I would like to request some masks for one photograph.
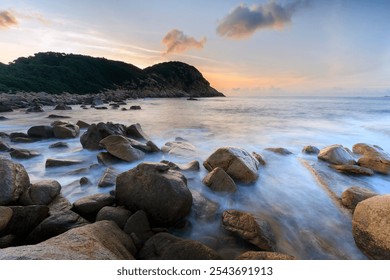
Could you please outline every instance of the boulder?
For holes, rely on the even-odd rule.
[[[318,159],[325,161],[332,164],[339,165],[352,165],[357,164],[355,160],[346,148],[345,148],[341,145],[332,145],[320,150],[320,151],[318,155]]]
[[[70,146],[65,142],[57,142],[55,143],[54,143],[50,145],[49,146],[50,149],[57,148],[67,148]]]
[[[204,161],[203,165],[208,171],[212,171],[215,167],[220,167],[225,170],[225,172],[235,180],[245,183],[251,183],[257,180],[258,176],[257,170],[259,166],[259,162],[250,154],[245,150],[240,148],[234,147],[223,147],[218,149]]]
[[[168,165],[172,170],[187,171],[199,171],[200,169],[200,165],[198,161],[194,160],[186,164],[178,164],[165,160],[160,161],[160,162]]]
[[[150,137],[145,134],[142,129],[140,124],[138,123],[130,125],[126,129],[126,135],[129,137],[136,139],[142,139],[147,141],[150,140]]]
[[[151,153],[159,152],[161,151],[159,147],[153,142],[149,140],[150,141],[147,141],[146,145],[148,146],[150,151],[151,151]]]
[[[362,143],[358,143],[353,146],[353,152],[357,154],[362,155],[358,161],[359,166],[365,167],[373,170],[376,172],[384,174],[390,174],[390,156],[379,147],[377,146],[372,146]]]
[[[60,194],[61,189],[61,185],[57,181],[53,180],[45,180],[33,184],[20,196],[19,202],[23,205],[48,205],[54,200],[56,196]]]
[[[0,141],[0,152],[5,152],[10,150],[11,148],[8,144],[2,141]]]
[[[203,179],[203,183],[208,186],[211,190],[218,192],[227,192],[231,193],[236,192],[237,188],[237,187],[233,180],[221,167],[218,167],[214,169]]]
[[[362,201],[371,197],[379,195],[371,190],[365,188],[354,186],[352,186],[344,191],[342,194],[341,199],[343,205],[348,208],[354,210],[357,204]]]
[[[136,149],[131,146],[131,142],[126,138],[124,136],[118,135],[112,135],[107,137],[100,141],[100,145],[104,148],[112,155],[120,159],[125,161],[130,162],[142,159],[145,155],[142,151]]]
[[[10,160],[4,158],[0,158],[0,176],[1,180],[0,189],[0,205],[6,205],[12,203],[17,202],[22,193],[26,191],[30,184],[29,176],[23,166]]]
[[[26,111],[27,113],[32,112],[44,112],[44,110],[42,106],[38,105],[36,105],[29,107]]]
[[[192,157],[196,155],[196,147],[190,143],[184,140],[176,140],[172,142],[167,142],[161,149],[162,152],[172,155],[187,157]]]
[[[309,154],[318,155],[320,151],[317,147],[309,145],[307,146],[306,146],[302,149],[302,153]]]
[[[279,147],[275,148],[266,148],[265,150],[275,153],[282,155],[289,155],[293,153],[287,149]]]
[[[37,126],[34,126],[28,129],[27,133],[30,137],[46,139],[51,138],[55,137],[54,136],[53,128],[50,126],[41,125]]]
[[[199,191],[191,190],[192,195],[193,199],[193,203],[192,210],[196,219],[202,221],[213,221],[217,217],[217,213],[220,207],[218,203],[211,200],[202,195]]]
[[[53,126],[54,137],[61,139],[74,138],[78,136],[80,131],[79,127],[77,125],[69,123],[65,124],[57,125]]]
[[[295,260],[296,258],[292,256],[285,254],[274,252],[266,252],[252,251],[248,251],[236,257],[236,260]]]
[[[262,155],[255,152],[252,152],[252,155],[260,164],[264,166],[266,165],[266,161],[265,161],[263,156]]]
[[[13,211],[12,209],[8,207],[0,206],[0,234],[6,229],[9,222],[10,222],[13,215]]]
[[[10,154],[10,155],[12,158],[21,159],[29,159],[41,155],[40,153],[36,151],[32,151],[24,149],[11,149]]]
[[[77,127],[78,125],[80,129],[87,128],[91,125],[90,124],[85,122],[81,120],[78,120],[77,124],[76,122]]]
[[[136,254],[136,249],[131,238],[117,227],[114,222],[108,221],[101,221],[92,224],[70,230],[60,235],[35,245],[24,246],[8,248],[0,250],[0,259],[5,260],[29,259],[32,260],[120,260],[130,260],[135,258],[132,256]]]
[[[90,184],[90,182],[88,178],[86,177],[82,177],[82,179],[81,177],[79,181],[80,185],[81,186],[82,186]]]
[[[108,166],[122,162],[123,162],[122,160],[114,156],[107,152],[101,152],[97,154],[97,159],[99,163],[103,165]]]
[[[216,252],[205,245],[197,241],[191,240],[186,240],[172,235],[168,233],[158,233],[147,240],[147,241],[140,251],[138,255],[140,260],[220,260],[221,258]]]
[[[72,110],[72,107],[65,104],[59,104],[55,106],[54,110]]]
[[[94,219],[96,215],[103,207],[107,206],[111,206],[115,203],[115,198],[109,194],[102,194],[98,193],[100,194],[95,194],[79,199],[73,203],[74,211],[78,213],[83,217],[89,219],[93,218]]]
[[[363,167],[356,165],[329,165],[331,168],[341,173],[356,175],[369,176],[375,175],[373,174],[375,173],[371,169]]]
[[[266,220],[257,218],[257,219],[249,213],[243,212],[236,210],[226,210],[223,214],[222,219],[222,223],[225,229],[237,235],[247,241],[251,243],[261,249],[267,251],[275,251],[276,246],[275,239],[272,229],[270,225]]]
[[[114,186],[116,182],[116,178],[118,174],[113,168],[108,167],[100,179],[98,183],[98,187],[107,187]]]
[[[59,194],[53,200],[48,206],[49,208],[49,214],[52,215],[53,215],[57,213],[61,213],[71,209],[72,207],[72,205],[67,198],[66,199],[63,195]]]
[[[124,205],[130,210],[134,212],[138,210],[143,210],[147,213],[150,220],[153,223],[166,226],[173,225],[189,214],[192,204],[192,196],[187,186],[187,180],[179,171],[170,170],[168,165],[160,163],[141,163],[136,167],[126,172],[119,174],[116,181],[116,199],[120,205]]]
[[[127,138],[133,148],[137,149],[145,153],[152,153],[152,148],[146,144],[130,138]]]
[[[101,150],[100,141],[108,136],[113,135],[119,135],[126,136],[126,127],[123,125],[110,123],[112,122],[104,123],[101,122],[97,124],[91,124],[85,132],[81,135],[80,139],[81,145],[82,143],[83,148],[90,150]]]
[[[127,220],[123,230],[132,237],[134,242],[137,247],[142,247],[142,246],[146,240],[150,238],[153,234],[148,218],[146,214],[143,210],[139,210],[129,217],[129,219]]]
[[[106,220],[110,220],[115,222],[121,229],[123,229],[127,221],[130,217],[132,213],[128,210],[124,208],[119,207],[105,206],[98,213],[96,217],[96,221]]]
[[[41,222],[38,226],[33,229],[31,233],[27,236],[26,241],[29,244],[35,244],[46,240],[53,237],[61,234],[71,229],[83,226],[89,224],[89,222],[76,213],[70,210],[66,210],[51,215]]]
[[[371,259],[386,260],[390,260],[390,195],[379,195],[367,199],[357,204],[354,213],[352,223],[352,230],[356,245]]]
[[[46,160],[45,166],[46,168],[55,167],[67,166],[80,164],[84,162],[81,160],[70,160],[54,159],[50,159],[50,158]]]
[[[131,110],[141,110],[141,106],[137,105],[134,105],[129,108]]]

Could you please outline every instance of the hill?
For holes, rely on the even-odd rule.
[[[224,95],[211,87],[209,83],[195,67],[181,62],[166,62],[143,69],[123,62],[81,55],[50,52],[38,53],[33,56],[19,58],[8,65],[0,64],[0,92],[45,92],[55,94],[66,92],[74,94],[82,94],[103,92],[107,90],[117,90],[128,91],[138,97],[172,97],[189,96],[198,97],[221,96]]]

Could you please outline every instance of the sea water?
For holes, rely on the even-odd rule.
[[[178,156],[160,153],[147,155],[144,161],[157,162],[164,159],[179,163],[197,160],[201,163],[218,148],[224,146],[234,146],[262,154],[268,164],[259,168],[259,179],[251,185],[238,185],[238,192],[230,195],[211,192],[201,181],[208,172],[201,166],[200,172],[186,172],[189,189],[216,205],[217,211],[212,219],[199,219],[194,211],[190,215],[187,223],[183,228],[173,231],[176,235],[201,241],[216,250],[225,258],[234,258],[243,251],[255,249],[248,244],[239,241],[224,230],[221,224],[221,213],[229,208],[250,212],[256,217],[265,219],[270,223],[276,239],[277,251],[289,254],[301,259],[366,259],[355,245],[352,234],[351,214],[340,207],[305,163],[319,163],[316,157],[301,153],[303,146],[312,145],[321,148],[334,144],[341,144],[350,149],[357,143],[375,144],[390,152],[390,98],[338,97],[227,97],[200,99],[194,102],[183,99],[147,99],[129,100],[125,108],[139,104],[143,110],[132,110],[110,109],[106,110],[84,109],[74,105],[71,111],[53,111],[53,107],[45,107],[45,112],[28,114],[21,110],[2,114],[9,119],[0,122],[0,132],[26,132],[32,125],[48,125],[54,120],[47,117],[50,113],[71,116],[64,121],[76,122],[82,120],[88,123],[111,122],[128,125],[140,123],[145,133],[159,146],[178,137],[184,138],[196,147],[196,152]],[[84,150],[78,138],[66,140],[70,148],[60,149],[48,149],[49,145],[60,140],[52,139],[29,143],[9,143],[13,147],[39,151],[41,156],[26,160],[17,160],[25,166],[33,183],[43,179],[55,179],[61,183],[63,194],[72,202],[82,197],[96,193],[107,193],[115,188],[98,188],[97,184],[106,167],[101,166],[84,173],[75,174],[71,171],[97,163],[97,151]],[[339,197],[344,189],[356,183],[380,193],[390,193],[390,176],[379,175],[361,178],[339,174],[329,169],[332,192]],[[49,158],[78,159],[83,160],[81,165],[46,169],[45,161]],[[263,150],[269,147],[284,147],[294,154],[284,156]],[[117,172],[123,172],[136,166],[139,162],[114,165]],[[77,181],[84,175],[92,183],[82,187]]]

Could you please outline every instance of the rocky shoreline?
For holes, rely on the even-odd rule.
[[[220,259],[224,258],[209,244],[175,236],[175,232],[188,226],[187,219],[191,212],[199,219],[218,219],[223,228],[234,239],[244,244],[242,252],[235,259],[297,259],[276,249],[276,234],[271,223],[266,219],[238,209],[229,209],[219,212],[217,204],[188,187],[187,172],[199,172],[201,164],[195,160],[183,165],[168,161],[149,162],[148,157],[156,153],[177,154],[192,154],[195,146],[180,137],[159,148],[142,129],[140,124],[127,125],[101,122],[92,125],[82,121],[73,124],[60,115],[55,115],[52,125],[38,125],[30,127],[27,132],[2,133],[0,145],[0,177],[4,179],[0,188],[0,259],[134,259],[148,260],[165,259]],[[12,147],[16,143],[20,144],[52,139],[59,139],[49,149],[60,149],[67,146],[66,139],[79,139],[83,149],[96,152],[97,162],[106,168],[99,181],[98,187],[114,187],[113,191],[107,194],[99,193],[81,198],[71,204],[62,193],[63,186],[56,180],[45,180],[31,183],[29,175],[22,164],[18,163],[19,159],[30,159],[40,155],[36,151]],[[323,179],[323,184],[332,198],[350,215],[352,222],[352,233],[357,246],[369,259],[390,259],[390,195],[379,195],[361,186],[352,186],[339,195]],[[236,192],[241,184],[249,186],[261,176],[261,167],[267,163],[263,155],[236,147],[220,147],[205,159],[201,165],[209,172],[203,181],[205,187],[222,196]],[[316,160],[311,166],[314,173],[321,179],[320,171],[315,164],[327,164],[330,172],[346,174],[350,176],[388,176],[390,172],[390,156],[379,147],[360,143],[353,146],[352,151],[340,145],[335,145],[319,149],[313,146],[304,147],[303,153],[314,156]],[[46,169],[62,166],[79,166],[82,162],[74,159],[47,158],[45,164]],[[69,109],[51,95],[47,96],[43,94],[35,106],[57,106],[62,110]],[[28,109],[35,95],[14,98],[11,107]],[[118,174],[114,168],[115,164],[137,162],[138,166]],[[268,148],[268,152],[287,157],[293,153],[283,148]],[[117,92],[103,101],[119,103],[125,100]],[[79,185],[89,184],[88,176],[80,176]],[[68,104],[86,102],[76,98]],[[82,172],[87,173],[95,167],[91,166]],[[96,101],[96,106],[103,105]]]

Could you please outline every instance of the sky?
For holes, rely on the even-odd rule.
[[[65,0],[61,1],[43,0],[0,0],[0,62],[8,63],[22,56],[26,57],[38,52],[50,51],[81,54],[123,61],[143,68],[165,61],[181,61],[197,67],[214,88],[228,95],[373,95],[390,95],[390,1],[381,0],[212,0],[183,1],[176,0]]]

